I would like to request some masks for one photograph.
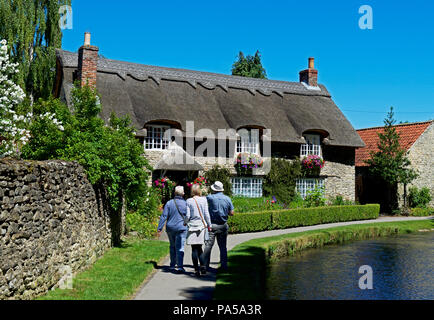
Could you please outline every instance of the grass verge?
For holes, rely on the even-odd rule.
[[[265,300],[266,270],[267,264],[282,257],[290,255],[300,250],[336,243],[343,243],[354,240],[360,240],[389,235],[416,232],[422,229],[434,229],[434,220],[422,220],[418,221],[386,222],[353,225],[320,230],[315,230],[251,240],[235,246],[228,254],[228,272],[219,273],[217,277],[214,299],[219,300]]]
[[[132,296],[154,268],[154,264],[157,263],[169,253],[169,244],[163,241],[153,240],[127,239],[120,247],[111,248],[98,260],[88,269],[77,274],[73,280],[73,289],[67,290],[56,289],[37,299],[39,300],[118,300],[131,298]]]

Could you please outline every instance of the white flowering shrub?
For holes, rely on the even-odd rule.
[[[22,148],[28,143],[31,137],[30,126],[35,117],[33,113],[21,114],[16,113],[17,106],[21,104],[25,98],[25,94],[20,86],[13,82],[13,78],[18,72],[18,64],[10,61],[8,53],[8,49],[6,40],[1,40],[0,43],[0,142],[0,158],[5,157],[20,157]],[[37,117],[47,119],[55,125],[62,131],[64,130],[62,123],[55,118],[55,114],[51,113],[46,113]]]

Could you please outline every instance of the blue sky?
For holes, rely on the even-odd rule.
[[[63,49],[75,51],[82,45],[84,31],[92,32],[92,44],[99,46],[101,54],[108,58],[145,64],[230,74],[231,66],[240,50],[249,55],[260,49],[268,78],[277,80],[298,81],[298,72],[307,67],[308,56],[315,56],[315,66],[319,72],[319,82],[326,85],[334,100],[356,129],[383,125],[383,120],[390,106],[394,106],[397,121],[425,121],[434,117],[434,2],[423,0],[401,1],[368,1],[364,0],[326,1],[315,0],[305,1],[294,0],[244,1],[199,1],[195,0],[173,1],[128,0],[123,2],[108,0],[73,0],[73,30],[64,30]],[[373,10],[373,30],[363,30],[359,28],[359,8],[363,5],[370,5]]]

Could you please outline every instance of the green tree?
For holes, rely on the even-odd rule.
[[[259,78],[266,79],[266,72],[261,62],[261,56],[259,51],[256,52],[254,56],[249,55],[245,57],[241,50],[238,56],[232,67],[232,75],[236,75],[246,77]]]
[[[379,139],[377,152],[373,151],[370,152],[370,159],[365,161],[369,166],[370,174],[383,180],[389,187],[391,193],[391,197],[388,205],[388,209],[391,210],[397,209],[397,184],[400,183],[404,184],[404,188],[418,176],[417,172],[409,167],[411,163],[406,154],[406,150],[401,147],[399,142],[400,136],[395,127],[394,128],[395,122],[393,108],[392,106],[384,121],[384,132],[378,132]],[[406,189],[404,195],[404,199],[406,202]]]
[[[17,81],[26,91],[29,98],[33,101],[40,97],[48,97],[52,91],[55,75],[56,60],[55,57],[55,48],[61,48],[62,33],[59,24],[60,17],[59,10],[62,5],[70,5],[71,0],[0,0],[0,38],[6,39],[10,45],[11,55],[13,61],[19,63],[20,72]]]

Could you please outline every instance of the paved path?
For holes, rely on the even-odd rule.
[[[186,245],[185,250],[184,265],[186,272],[185,274],[174,274],[168,271],[169,263],[169,257],[165,259],[162,266],[156,266],[156,270],[152,276],[145,282],[139,290],[135,298],[137,300],[211,300],[215,285],[216,277],[216,272],[209,272],[205,275],[198,278],[194,275],[194,270],[191,260],[191,246]],[[418,220],[433,219],[433,217],[381,217],[374,220],[370,220],[325,224],[319,225],[253,233],[236,234],[228,236],[228,251],[240,243],[253,239],[305,231],[323,229],[332,227],[379,222],[411,221]],[[219,250],[216,242],[211,253],[211,262],[210,267],[214,269],[218,268],[219,256]],[[161,240],[168,240],[162,235]]]

